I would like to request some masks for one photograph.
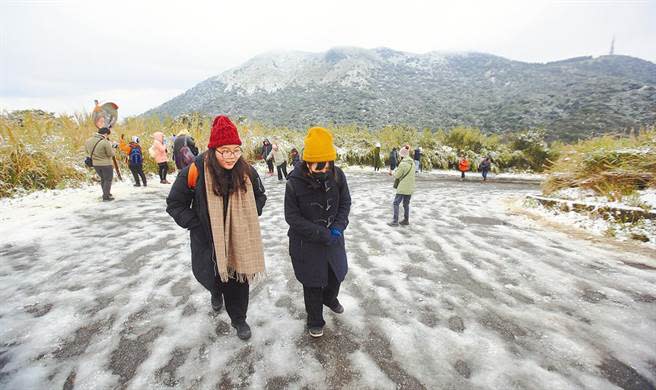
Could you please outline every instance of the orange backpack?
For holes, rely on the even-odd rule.
[[[199,174],[198,170],[194,161],[189,167],[188,175],[187,180],[187,184],[189,189],[195,189]]]

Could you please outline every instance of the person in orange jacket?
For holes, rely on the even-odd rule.
[[[461,173],[461,180],[465,180],[465,172],[469,170],[470,168],[470,163],[468,159],[463,155],[459,156],[458,168]]]

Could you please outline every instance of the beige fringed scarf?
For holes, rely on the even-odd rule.
[[[227,213],[224,226],[223,207],[223,197],[215,195],[213,191],[213,181],[209,167],[205,161],[205,183],[209,216],[219,275],[222,282],[227,282],[230,277],[242,281],[255,282],[264,277],[265,269],[264,256],[259,222],[253,188],[250,178],[246,177],[247,192],[237,191],[230,194],[228,204]]]

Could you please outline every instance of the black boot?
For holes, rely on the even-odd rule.
[[[239,323],[232,322],[231,325],[235,328],[237,332],[237,336],[242,340],[248,340],[251,336],[251,330],[248,324],[244,321]]]
[[[409,220],[407,219],[405,219],[400,222],[399,223],[400,225],[404,225],[405,226],[409,225]]]
[[[211,302],[211,303],[213,310],[217,312],[220,311],[223,305],[223,298],[221,294],[219,293],[212,293]]]
[[[344,307],[340,304],[338,300],[335,300],[336,303],[331,306],[328,306],[332,311],[338,314],[340,314],[344,312]]]

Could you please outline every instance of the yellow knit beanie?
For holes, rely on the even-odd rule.
[[[331,133],[326,129],[319,127],[310,128],[304,142],[303,160],[307,162],[324,162],[336,160],[336,150],[333,144],[333,138]]]

